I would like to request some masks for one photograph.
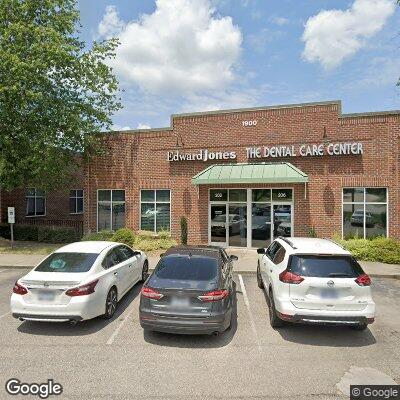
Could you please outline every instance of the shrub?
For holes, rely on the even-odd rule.
[[[82,237],[81,241],[110,241],[114,234],[115,233],[109,230],[101,230],[103,231],[89,233]]]
[[[372,239],[359,239],[355,238],[347,240],[339,239],[335,239],[345,248],[350,251],[355,258],[359,260],[380,262],[392,264],[400,264],[400,241],[392,238],[377,237]]]
[[[76,230],[72,228],[66,227],[54,227],[40,226],[37,230],[37,241],[41,242],[52,243],[70,243],[79,240]]]
[[[182,216],[180,220],[181,236],[181,243],[184,245],[188,244],[187,243],[188,233],[188,229],[187,218],[183,216]]]
[[[311,227],[309,230],[308,235],[309,233],[309,237],[314,238],[318,237],[317,236],[317,235],[316,231],[314,227]]]
[[[127,228],[121,228],[116,231],[111,238],[111,240],[117,242],[126,244],[130,246],[132,246],[134,242],[135,238],[135,235],[133,231]]]
[[[157,237],[160,239],[170,239],[171,237],[170,231],[166,230],[160,230],[162,231],[158,232]]]

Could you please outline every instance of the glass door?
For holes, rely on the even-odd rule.
[[[273,204],[273,235],[274,239],[279,236],[288,237],[292,236],[292,204]]]
[[[210,204],[210,243],[216,243],[220,245],[226,245],[227,239],[227,204]]]
[[[228,225],[229,229],[229,246],[240,247],[247,247],[247,204],[238,203],[238,204],[233,203],[229,203]]]

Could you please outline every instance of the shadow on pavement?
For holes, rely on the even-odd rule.
[[[144,340],[148,343],[161,346],[184,348],[219,348],[228,345],[232,340],[237,330],[237,298],[236,285],[235,282],[233,287],[234,295],[232,309],[232,313],[231,328],[217,336],[211,335],[195,335],[173,334],[149,331],[144,331]]]
[[[43,322],[25,321],[17,328],[19,332],[33,335],[54,336],[80,336],[89,335],[101,330],[114,321],[120,318],[127,308],[140,293],[142,287],[142,283],[138,283],[133,287],[128,292],[121,300],[119,303],[113,318],[108,320],[104,319],[100,316],[90,320],[80,322],[75,325],[65,322],[66,323],[48,322]]]

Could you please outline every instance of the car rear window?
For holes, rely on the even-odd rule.
[[[164,256],[159,262],[153,274],[159,279],[180,280],[209,281],[216,278],[218,271],[218,264],[217,259],[211,257],[199,256]]]
[[[349,256],[316,255],[292,255],[288,270],[294,273],[306,277],[317,277],[326,278],[331,277],[356,278],[364,272],[355,259]]]
[[[35,271],[42,272],[53,272],[74,273],[85,272],[89,271],[92,266],[97,258],[99,254],[95,253],[75,253],[70,252],[66,253],[53,253],[36,267]]]

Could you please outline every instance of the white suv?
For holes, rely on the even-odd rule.
[[[298,322],[331,324],[346,324],[360,330],[366,329],[367,325],[374,322],[375,314],[375,304],[371,296],[371,279],[362,269],[358,262],[353,258],[349,252],[329,239],[303,238],[286,238],[280,237],[271,243],[267,249],[262,248],[257,250],[258,254],[257,279],[259,287],[264,289],[268,297],[270,321],[272,328],[278,328],[286,322]]]

